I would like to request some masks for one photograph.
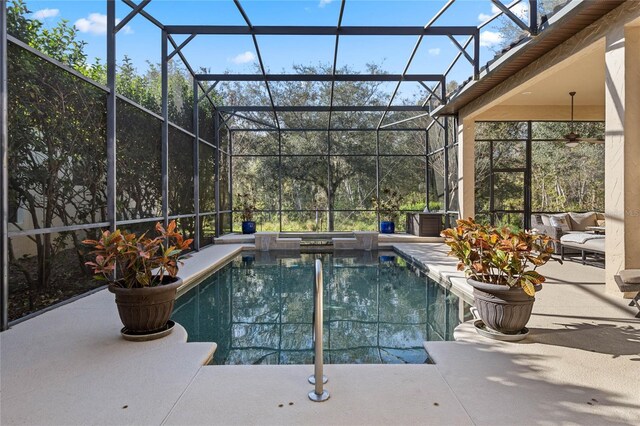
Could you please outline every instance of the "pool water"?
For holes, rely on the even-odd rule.
[[[272,252],[243,253],[177,299],[172,318],[186,328],[190,341],[217,342],[213,364],[313,364],[312,325],[314,294],[314,262],[317,257],[323,261],[324,287],[324,355],[326,363],[429,363],[423,341],[452,340],[453,330],[468,313],[468,307],[454,294],[426,276],[423,272],[392,252],[352,252],[342,255],[324,253],[292,254]]]

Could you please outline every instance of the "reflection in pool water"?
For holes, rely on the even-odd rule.
[[[468,315],[468,310],[455,295],[427,277],[420,271],[392,252],[349,252],[339,255],[324,253],[309,254],[266,252],[240,255],[178,299],[172,318],[186,328],[190,341],[214,342],[218,344],[213,364],[313,364],[312,328],[314,259],[321,258],[324,271],[324,355],[326,363],[423,363],[429,360],[422,343],[426,340],[450,340],[461,315]]]

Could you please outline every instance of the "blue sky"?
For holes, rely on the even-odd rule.
[[[105,0],[74,0],[56,1],[26,0],[32,16],[42,20],[47,25],[53,25],[60,19],[66,19],[77,27],[80,37],[87,42],[87,51],[91,60],[106,57],[105,35],[106,5]],[[347,0],[342,25],[406,25],[423,26],[447,2],[442,0],[373,0]],[[241,4],[254,25],[336,25],[340,8],[340,0],[243,0]],[[211,72],[254,72],[257,61],[251,36],[198,36],[183,50],[193,68],[207,67]],[[375,62],[391,73],[401,73],[416,42],[417,37],[345,37],[340,38],[338,66],[348,65],[355,72],[365,72],[367,63]],[[293,64],[314,65],[319,63],[328,64],[332,61],[335,37],[259,36],[258,41],[266,67],[272,72],[290,72]],[[154,0],[144,9],[165,24],[192,24],[245,25],[232,0],[205,0],[193,1],[171,0]],[[147,67],[146,62],[158,63],[160,58],[160,31],[142,16],[137,16],[118,34],[117,47],[119,61],[126,55],[132,58],[137,68],[142,71]],[[410,73],[442,73],[458,52],[447,37],[429,37],[424,39],[410,69]],[[478,25],[494,13],[496,9],[489,0],[458,0],[434,25]],[[482,33],[481,63],[488,61],[495,53],[490,49],[500,43],[501,37],[492,23]],[[450,79],[461,81],[471,75],[472,67],[462,58],[450,75]],[[117,1],[117,17],[122,18],[131,10],[126,4]],[[407,84],[405,94],[413,93],[416,89]],[[183,37],[176,36],[176,40],[179,44]]]

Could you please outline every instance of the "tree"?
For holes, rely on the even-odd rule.
[[[371,198],[376,192],[376,133],[370,131],[332,132],[320,131],[283,132],[281,137],[282,165],[263,157],[237,159],[239,167],[234,167],[234,192],[249,192],[266,197],[274,187],[267,183],[282,180],[283,210],[329,211],[327,229],[335,229],[337,220],[345,221],[344,217],[336,219],[336,210],[372,209]],[[280,105],[327,105],[330,101],[330,85],[316,82],[283,82],[271,85],[272,95]],[[339,82],[334,85],[333,105],[386,105],[389,99],[380,82]],[[390,187],[401,187],[404,195],[420,192],[419,182],[424,182],[424,160],[419,170],[407,166],[404,157],[389,157],[383,161],[381,176]],[[277,159],[278,149],[277,132],[234,132],[234,152],[239,153],[270,155]],[[381,154],[412,155],[425,155],[424,132],[400,132],[391,136],[381,136]],[[235,105],[269,105],[269,99],[262,82],[233,84],[224,92],[224,99]],[[328,113],[304,112],[280,112],[278,116],[281,128],[326,129],[328,125]],[[333,128],[371,128],[377,125],[381,114],[333,112],[331,123]],[[294,71],[301,74],[326,74],[331,72],[331,65],[295,66]],[[253,113],[250,118],[273,123],[274,117],[268,113]],[[383,72],[377,65],[369,65],[367,73],[378,74]],[[403,119],[408,116],[391,114],[389,120]],[[344,67],[338,73],[353,73],[351,69]],[[273,200],[266,200],[260,204],[273,206]],[[255,174],[258,163],[262,168]],[[421,125],[417,123],[411,123],[412,127]],[[424,195],[424,184],[421,189]]]
[[[14,45],[9,46],[9,144],[10,192],[14,197],[14,203],[28,211],[30,224],[35,229],[105,221],[106,188],[105,145],[104,125],[106,116],[105,94],[100,90],[49,63]],[[42,27],[41,22],[23,17],[29,11],[21,0],[15,0],[8,9],[8,30],[58,60],[76,69],[87,70],[84,43],[76,40],[76,30],[65,21],[61,21],[51,30]],[[69,237],[79,246],[75,232],[55,234],[43,234],[27,237],[36,245],[37,265],[34,277],[31,270],[21,269],[31,289],[45,289],[52,280],[52,268],[57,254],[67,246]]]
[[[9,47],[9,133],[10,203],[14,211],[25,211],[27,218],[20,223],[14,214],[11,223],[16,229],[41,229],[106,222],[106,92],[86,81],[10,42]],[[158,216],[161,203],[160,151],[161,121],[144,110],[118,98],[117,115],[117,208],[119,220]],[[79,40],[77,30],[65,20],[61,20],[52,28],[47,28],[38,20],[29,18],[30,11],[23,0],[14,0],[7,9],[8,33],[43,53],[100,83],[106,83],[106,66],[98,59],[92,64],[88,64],[84,41]],[[29,289],[29,303],[33,307],[33,292],[45,292],[54,284],[64,284],[61,277],[73,269],[84,270],[83,247],[80,242],[86,232],[94,233],[98,230],[72,232],[47,233],[24,237],[34,245],[34,256],[17,261],[13,241],[10,247],[12,266],[20,270]],[[193,213],[193,137],[171,127],[171,178],[175,183],[170,194],[170,207]],[[146,72],[140,73],[134,68],[130,59],[125,57],[117,72],[116,91],[145,108],[160,113],[160,79],[159,66],[151,64]],[[177,61],[171,61],[169,69],[170,99],[170,120],[192,130],[193,99],[191,77]],[[209,101],[201,103],[201,116],[210,122],[213,112]],[[60,263],[69,261],[68,252],[74,246],[78,261],[78,269]]]

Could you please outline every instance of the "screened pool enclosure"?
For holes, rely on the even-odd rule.
[[[34,295],[48,287],[71,296],[58,288],[62,282],[75,281],[86,288],[91,278],[84,269],[82,239],[101,230],[119,228],[139,232],[148,231],[156,223],[177,219],[182,230],[195,238],[194,250],[213,243],[215,237],[239,230],[239,207],[233,203],[239,194],[251,194],[255,201],[258,231],[328,231],[377,230],[380,214],[372,199],[384,199],[386,190],[395,191],[402,199],[398,212],[428,210],[442,212],[447,223],[457,217],[457,116],[434,114],[452,93],[450,72],[463,66],[474,81],[480,77],[480,33],[496,18],[507,19],[528,35],[537,33],[541,25],[538,1],[490,2],[500,10],[480,25],[438,25],[441,16],[461,5],[453,0],[440,2],[439,9],[420,26],[368,26],[344,24],[346,0],[339,3],[337,22],[328,26],[255,25],[239,0],[232,3],[244,22],[240,25],[172,25],[153,16],[149,1],[106,1],[106,61],[103,75],[95,70],[80,72],[64,60],[44,54],[23,31],[22,18],[3,13],[0,46],[2,68],[2,155],[4,163],[2,179],[2,329],[22,311],[33,312],[45,305]],[[136,17],[158,31],[161,55],[157,71],[159,102],[137,96],[126,60],[117,64],[117,35]],[[272,73],[261,49],[262,39],[288,37],[306,40],[315,37],[331,38],[330,63],[326,66],[300,67],[289,73]],[[256,73],[213,73],[191,65],[187,47],[200,40],[214,46],[226,37],[244,37],[255,48]],[[401,73],[387,73],[376,67],[354,72],[347,60],[339,61],[341,43],[385,37],[414,42]],[[411,64],[431,38],[445,38],[457,51],[450,64],[439,72],[419,74]],[[519,3],[528,3],[528,16],[524,21],[510,10]],[[187,70],[187,86],[173,78],[176,67]],[[414,95],[410,101],[400,98],[401,86]],[[22,294],[10,308],[9,293]],[[397,224],[402,232],[405,222],[401,215]],[[1,1],[4,11],[11,5]]]

